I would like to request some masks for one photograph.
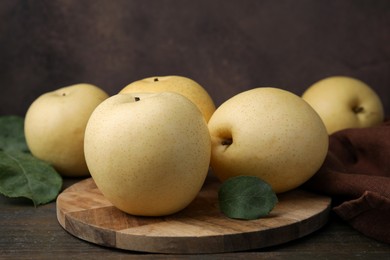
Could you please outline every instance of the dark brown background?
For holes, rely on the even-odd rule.
[[[182,1],[164,0],[116,0],[112,1],[94,0],[75,1],[71,0],[24,1],[20,0],[1,0],[0,5],[0,115],[11,114],[24,115],[30,103],[42,93],[75,83],[86,82],[98,85],[113,95],[130,82],[149,76],[175,74],[191,77],[205,87],[218,105],[238,92],[255,87],[268,86],[283,88],[299,95],[311,84],[318,80],[331,75],[344,75],[356,77],[371,85],[380,95],[385,106],[386,114],[390,114],[390,0],[239,0],[235,1],[211,0]]]

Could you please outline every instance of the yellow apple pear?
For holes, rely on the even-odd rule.
[[[100,88],[91,84],[81,83],[58,89],[54,91],[48,92],[38,97],[28,108],[25,118],[25,135],[27,144],[31,152],[34,156],[51,164],[61,175],[75,177],[86,176],[90,175],[85,161],[83,145],[84,145],[84,134],[88,119],[94,109],[104,100],[108,98],[108,94]]]
[[[304,100],[292,93],[281,89],[275,88],[260,87],[239,93],[226,101],[218,107],[208,123],[212,144],[211,167],[214,174],[222,181],[235,176],[246,175],[259,177],[270,185],[276,193],[285,192],[296,188],[313,176],[323,163],[328,149],[328,136],[325,126],[318,115]]]
[[[206,90],[200,85],[195,81],[189,78],[175,75],[170,76],[158,76],[150,77],[133,82],[128,85],[121,90],[120,93],[128,93],[151,92],[153,93],[158,92],[163,92],[167,91],[174,92],[181,94],[186,97],[194,103],[200,110],[207,122],[215,110],[215,105],[212,99]]]
[[[302,98],[310,104],[317,112],[322,119],[326,127],[329,134],[348,128],[363,128],[378,125],[384,121],[384,110],[383,105],[379,97],[372,88],[365,83],[355,78],[343,76],[333,76],[321,80],[313,84],[303,93]]]
[[[92,114],[88,122],[85,135],[85,156],[91,175],[102,194],[117,208],[132,215],[151,216],[159,216],[173,214],[185,208],[198,194],[204,182],[208,172],[211,152],[211,141],[206,121],[197,107],[185,97],[177,93],[171,92],[161,92],[157,93],[119,93],[109,98],[100,104]]]

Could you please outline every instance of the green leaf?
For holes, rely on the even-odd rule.
[[[251,176],[237,176],[229,179],[222,183],[218,193],[219,206],[221,211],[229,218],[251,220],[260,218],[268,215],[278,202],[277,196],[270,185],[257,177]]]
[[[0,150],[7,151],[23,151],[28,152],[29,150],[26,143],[24,132],[24,118],[17,116],[0,116]]]
[[[62,186],[62,178],[55,170],[52,166],[32,156],[31,154],[18,151],[0,151],[0,193],[9,197],[24,197],[32,200],[35,206],[36,206],[50,202],[56,198]]]

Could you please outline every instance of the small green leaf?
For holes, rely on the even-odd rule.
[[[24,197],[32,200],[35,206],[36,206],[50,202],[56,198],[62,186],[62,178],[55,170],[52,166],[34,157],[30,154],[17,151],[0,151],[0,193],[9,197]]]
[[[219,206],[221,211],[229,218],[242,219],[248,220],[257,219],[268,215],[278,202],[277,196],[270,185],[257,177],[251,176],[237,176],[229,179],[222,183],[218,193]]]
[[[0,150],[7,151],[21,151],[28,152],[29,150],[26,143],[24,132],[24,118],[17,116],[0,116]]]

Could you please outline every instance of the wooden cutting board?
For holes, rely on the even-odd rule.
[[[128,250],[158,253],[189,254],[228,252],[241,251],[262,248],[287,242],[299,238],[319,229],[326,223],[330,209],[330,197],[321,196],[298,189],[278,195],[279,202],[268,217],[250,221],[229,219],[219,211],[217,194],[220,183],[214,178],[208,177],[203,188],[195,200],[184,210],[176,214],[164,217],[138,217],[127,214],[114,207],[99,191],[92,178],[85,179],[64,190],[57,198],[57,218],[61,226],[71,234],[81,239],[104,246]]]

